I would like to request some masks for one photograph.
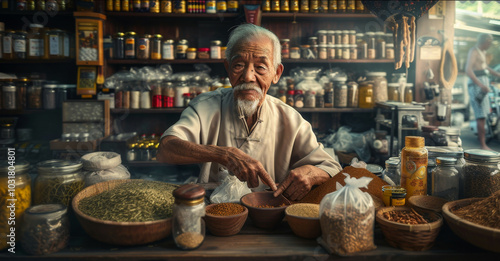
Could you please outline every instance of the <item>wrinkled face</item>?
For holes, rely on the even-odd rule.
[[[233,56],[227,58],[231,61],[225,61],[225,64],[231,84],[234,88],[234,95],[236,99],[241,100],[252,101],[259,100],[259,107],[263,102],[266,94],[272,83],[277,83],[283,70],[283,66],[280,64],[277,69],[273,67],[273,46],[271,40],[265,37],[246,39],[240,42],[234,47]],[[237,87],[244,83],[246,88],[239,88]],[[257,88],[261,90],[261,94],[252,88]]]

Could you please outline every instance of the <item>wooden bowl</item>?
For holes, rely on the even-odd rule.
[[[211,204],[205,207],[206,211],[204,219],[207,227],[211,234],[218,236],[229,236],[237,234],[241,229],[246,221],[248,214],[248,209],[243,205],[244,211],[240,213],[235,215],[223,216],[210,214],[209,210],[219,204]],[[235,202],[230,204],[236,204]]]
[[[383,207],[376,212],[376,220],[383,232],[385,239],[391,246],[405,250],[416,251],[422,251],[430,249],[434,244],[444,220],[441,215],[433,211],[419,212],[421,214],[427,219],[432,220],[427,224],[418,224],[414,225],[401,223],[387,220],[383,215],[386,212],[393,211],[408,211],[411,209],[407,207],[395,207],[392,206],[388,207]]]
[[[484,199],[485,198],[469,198],[449,202],[445,204],[442,209],[442,212],[446,222],[454,233],[464,240],[478,247],[491,251],[500,253],[500,229],[491,228],[477,224],[461,218],[454,214],[453,210],[463,207]]]
[[[127,182],[135,182],[144,180],[113,180],[95,184],[86,188],[77,194],[72,201],[72,205],[78,220],[88,235],[101,242],[114,245],[140,245],[152,242],[168,237],[171,233],[172,222],[170,218],[152,221],[140,222],[118,222],[98,219],[87,215],[79,210],[79,203],[82,199],[99,194],[105,191],[112,189],[118,185]]]
[[[408,205],[418,211],[419,210],[427,210],[434,211],[440,213],[442,212],[442,207],[445,203],[449,202],[445,199],[433,196],[425,195],[416,195],[418,196],[413,196],[408,199]]]
[[[287,206],[291,204],[286,198],[282,196],[274,197],[273,191],[262,191],[260,192],[256,192],[250,193],[242,197],[240,200],[243,205],[248,208],[250,218],[255,226],[260,228],[269,229],[275,228],[283,219],[285,215],[285,210]],[[263,205],[275,206],[271,208],[258,207]]]
[[[319,204],[305,203],[299,203],[288,206],[285,210],[286,219],[294,234],[300,237],[311,239],[319,237],[321,234],[321,228],[319,218]],[[318,217],[307,217],[291,214],[293,209],[301,206],[302,205],[318,206]]]

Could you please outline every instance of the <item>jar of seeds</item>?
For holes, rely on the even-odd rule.
[[[30,207],[25,212],[23,222],[21,229],[21,245],[25,252],[32,255],[42,255],[54,253],[66,247],[69,241],[69,223],[67,215],[67,208],[61,204],[43,204]]]
[[[499,166],[500,160],[500,153],[492,151],[477,149],[472,149],[464,151],[465,164],[464,167],[464,194],[465,198],[478,197],[487,197],[500,189],[500,170]]]
[[[42,204],[57,203],[69,206],[71,203],[72,198],[84,188],[84,178],[81,171],[82,163],[78,162],[59,160],[47,160],[37,164],[38,176],[35,178],[33,196],[33,201],[34,205]]]
[[[205,224],[202,218],[205,214],[205,205],[204,201],[205,191],[203,187],[195,184],[186,184],[173,191],[173,195],[175,199],[173,210],[172,232],[175,243],[180,248],[186,250],[192,250],[198,248],[203,243],[205,235]]]

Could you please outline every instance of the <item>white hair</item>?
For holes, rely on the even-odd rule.
[[[246,23],[239,26],[234,29],[230,34],[227,46],[226,53],[226,57],[230,63],[233,56],[232,52],[235,46],[245,39],[264,37],[270,39],[273,45],[273,65],[275,70],[281,62],[281,47],[280,42],[278,38],[275,34],[268,30],[264,28],[250,23]]]

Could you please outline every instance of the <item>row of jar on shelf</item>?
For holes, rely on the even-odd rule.
[[[361,1],[349,0],[262,0],[261,10],[264,12],[290,12],[313,13],[366,13],[365,7]]]
[[[106,11],[111,12],[111,11],[118,12],[134,12],[157,13],[206,13],[210,14],[219,13],[236,13],[239,9],[239,0],[158,0],[106,0]]]
[[[52,109],[61,108],[64,101],[76,98],[76,84],[61,84],[55,81],[31,80],[28,78],[24,77],[17,79],[8,79],[0,80],[0,109],[7,110],[41,109]]]
[[[75,9],[75,2],[77,1],[71,0],[10,0],[2,1],[2,6],[0,10],[4,10],[15,11],[13,10],[22,11],[46,11],[49,13],[53,13],[59,11],[70,11]]]
[[[75,58],[75,39],[73,34],[63,30],[55,28],[47,28],[40,24],[30,24],[30,28],[29,31],[16,31],[8,29],[6,30],[3,29],[4,25],[0,21],[0,60],[39,59],[54,59]]]

